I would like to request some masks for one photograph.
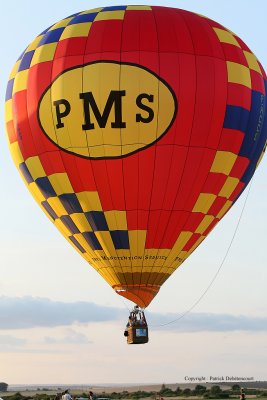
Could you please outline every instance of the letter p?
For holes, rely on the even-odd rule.
[[[56,115],[57,121],[56,128],[58,129],[64,127],[64,122],[63,124],[62,119],[68,115],[70,113],[71,109],[70,103],[65,99],[61,99],[53,102],[53,104],[56,108]]]

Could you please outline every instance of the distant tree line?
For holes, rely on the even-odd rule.
[[[6,392],[8,388],[8,384],[3,382],[0,382],[0,391],[2,392]]]
[[[162,397],[193,397],[191,396],[201,397],[209,399],[221,399],[234,398],[240,395],[241,386],[235,383],[231,388],[223,391],[219,385],[213,385],[209,388],[203,385],[197,384],[194,389],[186,388],[182,390],[179,386],[174,390],[170,389],[164,385],[162,385],[159,395]],[[267,397],[267,391],[264,391],[256,389],[250,389],[246,388],[244,392],[248,395],[256,395],[260,397]]]
[[[163,384],[159,392],[148,392],[144,391],[128,392],[127,391],[116,393],[118,392],[114,392],[109,395],[105,394],[105,398],[107,396],[113,399],[139,399],[148,397],[152,398],[156,400],[160,400],[160,398],[171,397],[201,397],[207,399],[225,399],[239,397],[241,387],[236,384],[231,387],[231,389],[224,390],[223,391],[219,385],[212,385],[209,389],[205,386],[200,384],[196,385],[194,389],[188,388],[181,389],[179,386],[174,390],[170,388]],[[257,397],[267,397],[267,391],[260,390],[256,389],[249,389],[245,389],[245,393],[249,395],[257,395]]]

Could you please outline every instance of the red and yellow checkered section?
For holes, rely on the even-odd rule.
[[[266,75],[259,61],[239,37],[210,19],[183,10],[161,7],[139,6],[114,6],[81,12],[60,21],[39,35],[25,50],[14,66],[9,79],[6,98],[6,127],[13,159],[32,195],[59,230],[75,248],[104,278],[118,293],[144,307],[148,305],[166,280],[198,246],[238,198],[250,180],[266,147]],[[158,141],[151,146],[127,157],[96,160],[80,157],[61,150],[44,136],[37,117],[40,98],[52,81],[66,69],[102,60],[136,64],[146,68],[165,80],[174,91],[178,104],[177,116],[169,131]]]

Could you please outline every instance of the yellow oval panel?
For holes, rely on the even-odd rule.
[[[56,78],[43,94],[40,100],[38,113],[39,121],[43,131],[50,140],[59,147],[64,150],[82,157],[97,159],[102,158],[116,158],[125,156],[143,149],[151,145],[161,138],[169,129],[175,118],[177,110],[177,102],[173,91],[169,85],[154,73],[139,65],[106,61],[98,61],[66,70]]]

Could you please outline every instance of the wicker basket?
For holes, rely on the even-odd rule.
[[[141,325],[136,325],[128,327],[128,331],[127,342],[129,344],[143,344],[148,342],[148,329],[147,325],[143,325],[145,324]]]

